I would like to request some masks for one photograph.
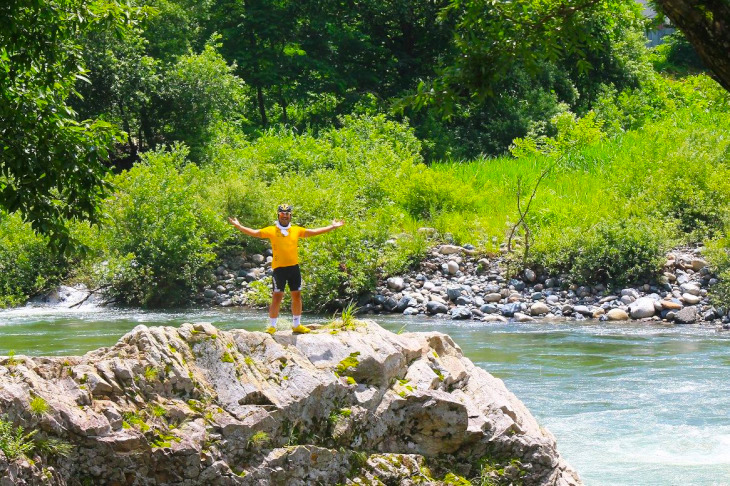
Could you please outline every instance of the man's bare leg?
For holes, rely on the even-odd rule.
[[[301,291],[291,291],[292,304],[291,309],[292,309],[293,321],[292,326],[295,332],[300,332],[304,333],[309,332],[309,329],[304,326],[302,326],[300,322],[302,310],[302,304]]]
[[[269,316],[270,320],[269,325],[267,332],[273,333],[276,329],[276,325],[278,318],[280,307],[282,301],[284,296],[284,292],[273,292],[272,299],[269,310]]]
[[[291,293],[292,305],[291,303],[292,316],[301,316],[302,312],[302,302],[301,291],[292,291]]]

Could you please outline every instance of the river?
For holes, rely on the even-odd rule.
[[[559,452],[578,470],[587,485],[730,485],[730,334],[717,333],[710,327],[631,323],[612,324],[592,321],[518,324],[456,321],[419,317],[377,317],[376,322],[391,330],[420,331],[438,330],[451,335],[470,359],[500,379],[557,438]],[[137,325],[178,325],[184,322],[211,322],[221,329],[240,328],[262,331],[267,318],[263,312],[232,309],[196,310],[153,312],[90,307],[73,310],[56,307],[33,307],[0,311],[0,355],[6,355],[12,350],[19,355],[73,355],[111,344]],[[322,319],[304,315],[305,323]]]

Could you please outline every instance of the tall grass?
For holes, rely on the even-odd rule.
[[[555,271],[572,271],[576,280],[586,280],[596,272],[614,280],[623,280],[614,273],[622,271],[633,278],[650,275],[658,260],[651,256],[677,244],[699,244],[710,238],[723,235],[730,219],[730,119],[729,113],[685,109],[658,123],[565,154],[560,164],[541,182],[527,220],[534,235],[534,257],[531,263]],[[554,160],[547,156],[537,155],[520,159],[504,157],[435,164],[430,169],[440,177],[456,177],[462,186],[461,193],[476,207],[474,211],[447,211],[435,217],[436,227],[452,230],[460,242],[486,246],[483,242],[503,241],[507,228],[518,219],[516,183],[521,177],[523,207],[541,173]],[[632,239],[623,255],[614,254],[613,259],[628,258],[624,267],[597,269],[584,257],[584,268],[573,268],[582,249],[597,248],[590,258],[600,261],[604,250],[594,246],[603,239],[618,247],[636,232],[645,233],[646,239]],[[633,253],[638,244],[642,249],[639,254],[645,255],[646,269],[636,271]]]

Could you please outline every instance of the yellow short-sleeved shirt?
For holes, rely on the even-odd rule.
[[[304,233],[306,229],[302,227],[291,225],[287,236],[284,236],[276,226],[269,226],[261,229],[261,236],[270,240],[273,253],[272,268],[291,266],[298,264],[298,240]]]

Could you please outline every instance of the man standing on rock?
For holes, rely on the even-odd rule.
[[[277,329],[277,323],[281,301],[288,283],[292,299],[293,333],[307,333],[311,330],[301,324],[302,303],[301,296],[301,276],[298,258],[298,239],[315,236],[331,231],[344,225],[342,220],[334,220],[329,226],[312,229],[307,229],[299,226],[291,225],[292,211],[292,206],[285,204],[280,204],[277,210],[277,220],[275,225],[256,230],[242,226],[236,218],[229,218],[229,222],[240,231],[252,237],[270,239],[273,253],[272,267],[273,271],[273,293],[269,313],[270,322],[266,332],[273,334]]]

